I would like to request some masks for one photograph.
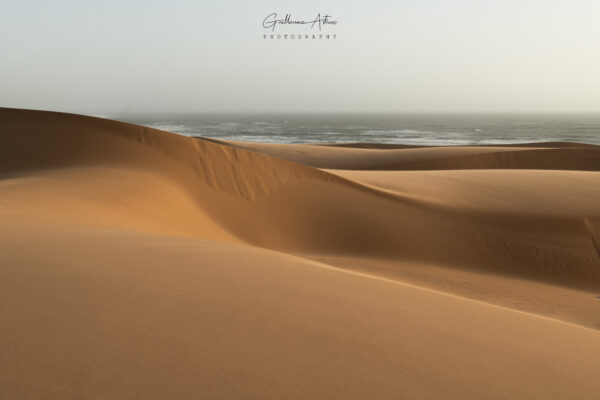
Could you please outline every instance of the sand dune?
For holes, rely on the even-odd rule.
[[[351,147],[339,146],[292,144],[247,143],[228,141],[214,141],[238,148],[262,153],[319,168],[351,170],[433,170],[476,169],[539,169],[562,170],[581,170],[598,171],[600,167],[600,148],[594,145],[570,143],[535,143],[524,145],[500,146],[463,146],[429,147],[380,145],[375,148],[367,144],[357,144]]]
[[[600,148],[572,144],[439,148],[366,148],[331,146],[248,144],[190,138],[129,124],[84,116],[0,108],[0,302],[5,320],[0,341],[7,354],[0,363],[0,397],[13,398],[491,398],[593,398],[600,390],[597,378],[600,336],[600,287]]]

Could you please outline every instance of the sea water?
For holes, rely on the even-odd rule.
[[[254,142],[289,143],[374,143],[408,145],[452,145],[505,144],[539,142],[572,142],[600,144],[600,114],[413,114],[166,114],[154,113],[113,115],[107,117],[193,137],[206,137],[219,139]]]

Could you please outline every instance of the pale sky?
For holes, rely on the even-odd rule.
[[[600,0],[468,0],[360,1],[346,0],[210,1],[56,0],[50,1],[0,0],[0,106],[92,113],[107,113],[128,111],[201,112],[551,112],[600,112]],[[290,12],[294,19],[313,19],[318,13],[331,15],[339,24],[322,28],[324,33],[337,34],[336,40],[263,40],[262,20],[273,11],[282,16]],[[308,26],[278,26],[276,34],[314,34]]]

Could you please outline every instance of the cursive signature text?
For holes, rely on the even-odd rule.
[[[279,19],[277,13],[271,13],[264,19],[262,24],[264,28],[273,30],[279,25],[310,25],[311,30],[316,27],[320,30],[327,25],[336,25],[338,21],[333,19],[331,15],[326,14],[322,15],[321,13],[317,14],[315,18],[310,20],[301,20],[293,19],[291,14],[285,14],[285,17]]]

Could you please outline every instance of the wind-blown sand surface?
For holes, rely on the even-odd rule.
[[[561,143],[509,146],[431,147],[276,145],[226,142],[191,138],[120,122],[61,113],[0,109],[0,308],[3,321],[0,336],[0,399],[49,399],[109,398],[122,399],[274,398],[293,399],[417,399],[596,398],[600,392],[600,203],[600,147]]]

